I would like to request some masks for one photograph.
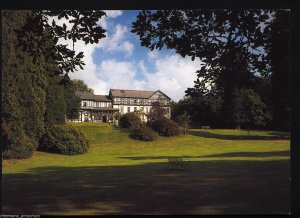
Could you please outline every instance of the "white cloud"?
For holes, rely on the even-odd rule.
[[[156,50],[152,50],[154,51],[149,51],[147,55],[150,60],[153,60],[158,58],[159,52]]]
[[[103,80],[109,84],[111,84],[109,88],[130,89],[143,89],[145,82],[136,80],[135,77],[137,74],[137,68],[135,62],[119,62],[115,60],[103,60],[100,65],[99,69],[98,70],[98,75],[101,80]]]
[[[123,25],[118,24],[114,27],[114,31],[111,37],[107,32],[107,37],[103,40],[100,43],[100,48],[101,48],[105,51],[111,52],[116,51],[124,51],[127,56],[131,56],[134,49],[134,45],[132,43],[125,39],[128,29],[127,27]]]
[[[114,18],[115,18],[122,15],[123,12],[120,10],[105,10],[106,14],[106,16],[102,17],[98,22],[97,24],[101,26],[102,28],[106,29],[110,27],[111,27],[109,22],[109,19]]]
[[[152,90],[161,90],[174,100],[177,101],[183,97],[185,93],[184,91],[189,87],[193,87],[196,76],[195,72],[199,69],[200,61],[192,61],[186,58],[185,59],[176,54],[173,55],[164,57],[165,58],[155,60],[154,72],[150,72],[145,65],[143,60],[139,62],[131,61],[104,60],[103,59],[97,69],[95,64],[91,62],[89,64],[89,59],[85,60],[87,65],[84,71],[79,71],[72,74],[72,78],[83,79],[88,85],[90,87],[94,89],[96,94],[108,94],[110,88],[123,89]],[[144,78],[142,80],[136,78],[138,74],[142,74]]]
[[[146,79],[148,85],[154,90],[158,89],[164,92],[168,95],[174,100],[177,101],[183,97],[185,93],[183,92],[189,87],[193,87],[196,76],[195,72],[199,69],[200,61],[192,61],[188,58],[183,58],[177,54],[176,54],[155,60],[155,73],[149,73],[145,72],[144,75]]]
[[[184,91],[189,87],[193,87],[196,76],[195,72],[200,68],[200,61],[192,61],[187,58],[183,58],[177,54],[166,56],[162,58],[154,60],[154,68],[152,71],[145,66],[144,61],[137,62],[133,61],[102,60],[98,67],[93,63],[92,54],[94,50],[92,46],[88,45],[85,50],[85,56],[84,61],[86,64],[85,69],[71,74],[71,78],[84,80],[88,85],[90,87],[94,89],[96,94],[108,94],[110,88],[123,89],[152,90],[161,90],[174,100],[177,101],[183,97],[185,93]],[[138,74],[142,75],[144,79],[137,79]]]
[[[177,101],[183,97],[185,93],[183,92],[189,87],[193,87],[196,76],[195,72],[200,68],[200,61],[192,61],[188,58],[183,58],[177,54],[167,56],[163,56],[156,50],[148,52],[148,61],[153,63],[153,69],[148,69],[143,61],[138,62],[134,61],[102,60],[99,65],[94,64],[93,55],[96,49],[100,49],[106,52],[123,51],[128,56],[132,55],[135,46],[125,38],[128,32],[128,28],[124,25],[116,24],[111,35],[107,34],[107,37],[100,40],[98,44],[86,44],[80,40],[75,43],[75,49],[77,52],[82,51],[84,52],[84,56],[83,60],[85,64],[84,69],[69,74],[72,79],[83,79],[89,86],[95,90],[95,94],[107,94],[110,88],[130,89],[151,90],[161,90],[174,100]],[[112,17],[120,16],[123,13],[119,11],[110,11]],[[71,48],[72,44],[72,40],[62,40],[59,42],[66,44]],[[109,19],[107,18],[103,25],[109,26],[110,24]],[[141,75],[139,79],[137,75]]]

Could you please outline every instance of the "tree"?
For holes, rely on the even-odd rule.
[[[82,80],[73,79],[72,81],[71,81],[74,87],[75,87],[75,91],[86,92],[94,93],[94,91],[91,87],[90,89],[87,84]]]
[[[184,133],[185,136],[187,131],[187,130],[189,127],[190,122],[191,122],[190,118],[190,114],[189,116],[184,110],[184,113],[179,115],[176,117],[176,121],[178,122],[181,127],[183,127]]]
[[[80,98],[74,93],[77,91],[78,87],[72,82],[75,80],[71,80],[73,81],[67,82],[64,86],[64,95],[66,107],[66,118],[70,120],[78,119],[79,115],[79,110],[81,105],[81,101]]]
[[[81,102],[80,98],[77,97],[74,93],[67,91],[65,91],[65,95],[66,111],[66,118],[70,120],[78,119],[79,115],[79,110]]]
[[[47,80],[45,74],[45,59],[41,58],[38,63],[33,63],[28,53],[16,46],[18,42],[18,38],[15,31],[21,28],[31,14],[28,10],[23,12],[15,11],[5,11],[2,17],[3,32],[2,55],[3,70],[2,79],[2,101],[1,110],[2,114],[1,119],[3,125],[1,126],[2,130],[1,139],[3,139],[3,158],[22,158],[29,157],[37,147],[39,138],[43,135],[45,128],[44,121],[45,107]]]
[[[96,23],[107,14],[103,11],[88,10],[84,11],[77,10],[59,11],[52,11],[45,10],[41,11],[34,11],[31,16],[27,18],[25,25],[18,31],[19,44],[22,48],[30,53],[34,62],[38,61],[41,57],[45,57],[46,60],[51,57],[58,65],[57,73],[64,74],[68,77],[68,73],[79,69],[77,68],[83,69],[84,62],[81,60],[84,56],[83,52],[76,53],[74,49],[74,43],[78,40],[83,40],[85,44],[92,43],[98,43],[100,39],[105,37],[105,30]],[[73,43],[73,50],[69,49],[66,45],[58,44],[59,39],[71,39]],[[50,39],[53,42],[49,48],[45,46]],[[56,20],[66,19],[60,26]],[[50,19],[52,19],[52,23],[50,25]]]
[[[172,118],[174,119],[178,116],[186,111],[191,117],[191,122],[190,124],[194,127],[199,127],[203,125],[207,125],[217,127],[222,127],[220,124],[220,117],[222,100],[219,96],[212,94],[202,95],[198,95],[193,97],[186,97],[178,102],[179,103],[173,103],[172,110]]]
[[[150,123],[161,119],[167,115],[168,113],[168,111],[158,102],[154,102],[153,101],[152,106],[147,116],[148,123]]]
[[[224,119],[230,115],[227,105],[231,105],[230,98],[234,89],[247,88],[254,89],[258,74],[265,77],[270,77],[272,82],[272,123],[274,129],[279,130],[289,130],[290,115],[289,96],[289,62],[290,58],[289,51],[289,34],[290,14],[290,10],[196,10],[192,11],[188,10],[164,10],[160,11],[144,11],[140,12],[132,26],[132,32],[136,33],[140,37],[141,45],[152,49],[160,49],[164,46],[170,49],[175,49],[182,57],[189,56],[193,59],[199,58],[203,64],[197,72],[197,77],[194,88],[189,88],[186,92],[188,96],[192,96],[196,93],[204,94],[213,91],[222,96],[223,104],[222,114]]]
[[[290,10],[277,10],[272,13],[274,13],[273,20],[266,26],[266,30],[264,35],[266,43],[266,50],[267,54],[266,59],[270,67],[269,70],[265,76],[269,76],[271,78],[272,86],[272,106],[273,110],[272,125],[275,130],[279,130],[288,131],[290,128],[290,102],[289,69],[290,57],[289,48],[290,43],[289,39],[290,37],[289,33],[290,29],[289,27],[290,23]]]
[[[189,56],[193,59],[198,58],[202,61],[201,68],[197,71],[197,77],[194,88],[190,88],[186,90],[187,95],[192,96],[199,94],[203,96],[208,93],[212,93],[220,95],[223,101],[222,107],[223,118],[225,119],[231,115],[227,106],[231,104],[230,97],[234,89],[243,87],[252,88],[256,78],[254,74],[258,72],[264,72],[265,68],[264,62],[265,54],[260,49],[264,44],[261,23],[266,22],[269,17],[267,11],[259,10],[191,10],[174,11],[165,10],[161,11],[144,11],[140,12],[132,26],[132,32],[136,33],[140,37],[141,45],[152,49],[160,49],[164,46],[170,49],[175,49],[182,57]]]
[[[147,116],[148,121],[147,122],[147,126],[151,127],[154,131],[159,133],[160,135],[169,136],[175,136],[180,134],[180,127],[173,121],[165,116],[169,113],[168,112],[161,103],[157,102],[153,102],[150,110]]]
[[[1,141],[3,139],[3,158],[23,158],[30,157],[33,151],[37,149],[38,143],[40,139],[45,132],[45,127],[56,122],[61,122],[65,112],[63,105],[62,89],[57,86],[56,81],[60,77],[61,84],[65,84],[68,79],[68,73],[81,68],[85,64],[82,62],[83,52],[76,53],[65,46],[58,43],[59,38],[71,39],[74,41],[81,39],[88,43],[96,43],[105,36],[102,28],[97,26],[97,21],[106,13],[91,11],[58,11],[54,12],[46,11],[5,11],[2,16],[3,26],[2,60],[3,66],[2,109]],[[57,17],[57,19],[66,18],[66,22],[60,26],[55,21],[50,25],[48,21],[50,17]],[[66,23],[69,22],[71,29],[67,29]],[[54,101],[58,105],[53,105]]]
[[[233,93],[232,98],[233,98],[232,102],[233,102],[231,106],[233,113],[232,119],[236,124],[236,128],[240,130],[240,124],[243,123],[247,124],[248,128],[249,135],[250,137],[250,126],[253,125],[266,125],[266,124],[270,119],[270,115],[266,109],[266,105],[262,102],[258,94],[256,93],[251,89],[236,89]]]
[[[64,102],[70,100],[64,96],[64,88],[63,86],[59,84],[62,79],[62,77],[54,74],[53,72],[48,72],[47,77],[48,75],[48,85],[46,91],[47,92],[46,96],[46,100],[45,121],[45,125],[49,127],[50,126],[52,126],[56,124],[64,124],[65,122],[66,108],[66,102]]]

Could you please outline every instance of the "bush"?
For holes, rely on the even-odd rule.
[[[137,113],[133,112],[128,112],[130,113],[127,113],[121,116],[120,121],[120,126],[123,128],[138,129],[140,127],[141,123],[141,119],[139,115]]]
[[[36,143],[27,136],[26,135],[22,135],[22,136],[17,138],[17,139],[11,141],[5,150],[3,151],[2,156],[3,159],[20,159],[27,158],[31,157],[33,153],[36,149]]]
[[[87,139],[86,140],[83,134],[83,133],[69,126],[63,125],[53,125],[53,126],[49,128],[43,137],[42,137],[40,145],[39,150],[44,151],[55,153],[72,155],[86,153],[89,147]]]
[[[173,121],[165,117],[162,118],[148,123],[148,124],[153,130],[158,132],[160,135],[167,136],[173,136],[180,135],[181,131],[179,126]]]
[[[36,149],[38,144],[36,140],[34,138],[30,138],[19,125],[12,125],[8,123],[5,121],[3,121],[1,127],[2,127],[1,138],[1,145],[3,150],[2,154],[2,158],[5,159],[20,159],[27,158],[31,157],[33,153]],[[15,127],[17,128],[13,128],[13,126]]]
[[[138,136],[141,140],[148,141],[153,141],[157,139],[159,135],[157,135],[159,134],[150,128],[144,125],[141,125],[137,132]]]

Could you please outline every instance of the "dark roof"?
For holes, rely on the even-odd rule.
[[[131,90],[115,89],[110,89],[112,97],[124,97],[141,98],[149,98],[157,91],[147,91],[135,90]]]
[[[105,107],[99,107],[95,108],[91,107],[90,108],[88,107],[86,108],[81,108],[81,110],[86,110],[90,111],[88,110],[97,111],[119,111],[119,108]]]
[[[166,96],[167,98],[172,99],[160,90],[154,91],[150,91],[136,90],[132,90],[114,89],[110,89],[112,97],[124,97],[141,98],[149,98],[157,92],[159,92]]]
[[[102,101],[111,101],[111,100],[108,95],[94,95],[93,93],[85,92],[80,92],[76,91],[75,94],[82,100],[87,100]]]
[[[155,92],[153,93],[159,92],[164,95],[170,100],[171,100],[171,98],[163,92],[159,90],[158,90]]]

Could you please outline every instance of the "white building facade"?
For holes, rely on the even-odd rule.
[[[170,98],[165,94],[159,90],[155,91],[129,90],[115,89],[110,89],[109,95],[95,95],[91,93],[85,92],[76,92],[76,94],[81,100],[81,108],[80,108],[78,121],[81,122],[85,121],[100,122],[115,122],[115,113],[125,114],[129,112],[140,112],[141,117],[142,121],[147,122],[147,115],[150,111],[154,102],[157,102],[167,110],[167,117],[171,116]]]

